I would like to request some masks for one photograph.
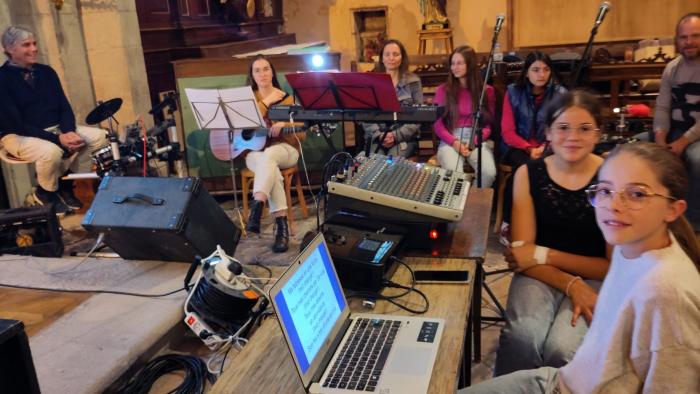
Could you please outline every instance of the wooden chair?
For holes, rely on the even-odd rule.
[[[509,176],[511,176],[513,170],[511,166],[503,164],[498,165],[497,197],[496,216],[494,225],[493,230],[494,233],[499,233],[501,225],[503,221],[503,203],[506,183]]]
[[[454,43],[453,45],[452,28],[446,28],[444,29],[438,29],[418,30],[419,41],[418,54],[426,54],[426,47],[427,41],[441,41],[444,43],[444,47],[447,54],[449,54],[453,51]]]
[[[295,234],[294,225],[294,218],[291,211],[292,203],[291,191],[293,178],[296,176],[295,188],[303,216],[303,218],[308,218],[308,211],[303,192],[300,175],[298,173],[298,166],[294,166],[280,171],[284,179],[284,186],[288,211],[288,217],[290,232],[291,236]],[[245,167],[241,172],[242,182],[243,215],[247,220],[249,213],[248,197],[251,190],[251,185],[254,179],[255,173]]]

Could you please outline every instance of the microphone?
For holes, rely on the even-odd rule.
[[[603,21],[606,14],[612,7],[611,3],[607,1],[603,1],[600,5],[598,13],[595,22],[595,26],[599,26]]]
[[[496,34],[499,34],[502,27],[504,23],[505,19],[505,14],[501,13],[497,15],[497,18],[495,28],[494,30]]]

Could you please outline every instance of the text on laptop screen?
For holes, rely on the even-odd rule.
[[[324,242],[320,242],[308,257],[275,297],[275,302],[278,307],[278,315],[288,334],[291,346],[299,363],[302,373],[305,373],[346,305],[340,284],[336,279],[329,254]]]

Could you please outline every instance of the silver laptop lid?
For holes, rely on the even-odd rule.
[[[349,317],[350,311],[323,235],[319,233],[282,275],[270,290],[269,296],[296,366],[305,388],[308,388],[312,381],[322,373],[338,341],[341,331]]]

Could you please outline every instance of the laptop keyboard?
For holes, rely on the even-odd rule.
[[[349,337],[323,383],[323,387],[362,391],[375,391],[378,382],[392,346],[402,322],[391,320],[359,318],[356,323]]]

